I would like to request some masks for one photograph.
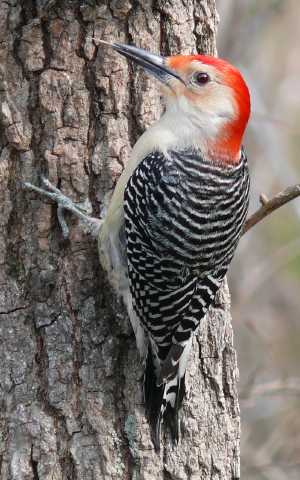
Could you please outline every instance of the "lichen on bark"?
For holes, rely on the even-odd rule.
[[[228,291],[224,286],[215,307],[203,321],[196,337],[187,375],[187,396],[181,413],[181,441],[172,447],[168,433],[164,432],[160,456],[155,455],[144,413],[141,385],[142,366],[137,353],[133,334],[122,304],[115,298],[99,265],[96,243],[82,232],[74,218],[68,217],[70,236],[68,242],[63,239],[56,221],[55,206],[22,189],[23,180],[38,184],[40,175],[44,174],[76,202],[90,202],[95,215],[99,215],[130,153],[131,147],[143,130],[159,116],[161,108],[157,85],[135,66],[129,65],[115,53],[100,48],[99,39],[130,42],[150,50],[167,54],[196,51],[215,53],[216,11],[214,0],[124,1],[91,1],[0,0],[0,143],[0,195],[2,208],[0,215],[0,353],[0,476],[2,480],[133,479],[149,480],[156,479],[239,479],[239,413],[236,388],[237,368],[233,345]]]

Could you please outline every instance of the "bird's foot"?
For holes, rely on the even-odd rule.
[[[76,206],[71,199],[66,196],[46,178],[42,176],[41,179],[42,183],[45,188],[40,188],[28,182],[23,182],[23,187],[50,199],[57,203],[57,216],[62,232],[64,238],[69,238],[69,228],[64,217],[64,210],[67,210],[71,212],[80,219],[85,228],[93,237],[97,237],[103,220],[89,216],[84,208]]]

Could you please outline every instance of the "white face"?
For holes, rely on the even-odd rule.
[[[237,116],[237,107],[233,90],[223,82],[222,74],[215,67],[203,64],[198,61],[195,61],[190,63],[187,69],[180,73],[181,78],[185,81],[186,85],[172,78],[168,86],[163,86],[163,93],[166,99],[166,110],[165,119],[173,130],[175,135],[185,144],[201,145],[202,149],[207,145],[215,141],[226,124],[235,120]]]
[[[224,123],[234,121],[237,117],[237,107],[232,88],[225,83],[222,74],[213,66],[207,65],[197,61],[193,61],[180,74],[186,84],[186,86],[176,80],[171,80],[170,85],[163,88],[168,107],[174,110],[174,102],[178,113],[192,115],[196,123],[198,117],[199,128],[204,121],[206,128],[209,124],[216,125],[224,125]]]

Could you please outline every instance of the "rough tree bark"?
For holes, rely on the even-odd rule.
[[[233,345],[228,291],[223,289],[216,306],[202,322],[200,331],[195,340],[187,378],[187,397],[182,411],[181,440],[177,447],[171,446],[168,434],[164,433],[160,457],[154,453],[144,412],[141,389],[142,370],[132,331],[123,307],[114,296],[99,266],[96,243],[81,231],[76,220],[70,217],[70,240],[64,241],[57,223],[55,206],[22,188],[22,180],[39,184],[39,175],[43,173],[75,201],[92,207],[94,215],[98,215],[128,156],[132,145],[145,128],[160,114],[160,103],[156,84],[114,52],[99,46],[99,39],[130,42],[156,52],[169,53],[198,51],[215,53],[216,12],[214,0],[117,0],[95,1],[0,0],[0,136],[1,146],[0,169],[1,226],[0,237],[0,400],[1,404],[0,459],[0,480],[181,479],[239,479],[239,411],[236,388],[237,368]]]

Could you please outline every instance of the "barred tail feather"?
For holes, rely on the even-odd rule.
[[[170,430],[173,442],[178,442],[178,414],[185,392],[184,374],[180,378],[179,374],[180,370],[177,369],[173,378],[169,379],[164,383],[160,385],[157,384],[157,375],[155,365],[155,361],[151,345],[149,344],[146,366],[144,380],[144,394],[145,398],[146,414],[150,423],[152,439],[156,452],[160,451],[160,435],[161,425],[163,420]]]
[[[183,399],[185,394],[185,375],[182,377],[179,376],[179,370],[176,376],[165,384],[164,399],[163,403],[165,424],[166,423],[170,430],[173,442],[177,444],[179,437],[179,410],[182,404]]]
[[[157,379],[156,368],[154,362],[154,355],[152,351],[151,345],[149,342],[144,379],[144,392],[146,415],[150,424],[152,440],[157,453],[160,449],[160,427],[163,415],[162,410],[162,405],[164,393],[164,385],[157,386]]]

